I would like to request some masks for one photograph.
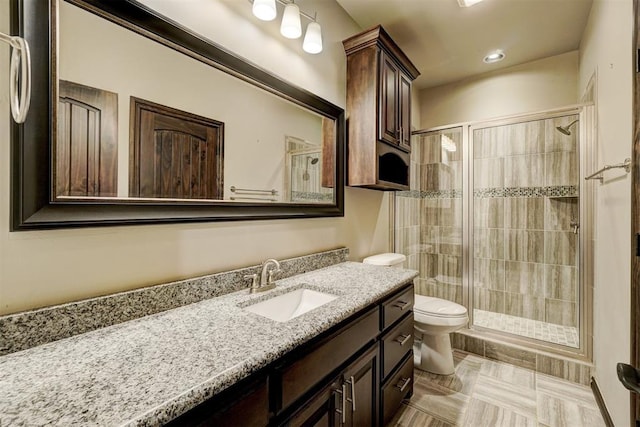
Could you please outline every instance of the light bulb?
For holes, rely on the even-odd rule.
[[[316,54],[322,52],[322,43],[321,26],[315,21],[308,24],[303,43],[303,50],[308,53],[312,54]]]
[[[253,14],[259,19],[265,21],[269,21],[274,20],[277,15],[275,0],[254,0],[252,10]]]
[[[290,3],[286,5],[283,16],[280,31],[283,36],[290,39],[295,39],[300,37],[302,33],[301,27],[299,7],[295,3]]]

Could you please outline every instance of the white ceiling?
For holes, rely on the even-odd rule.
[[[380,23],[421,72],[421,76],[413,83],[419,88],[426,88],[460,80],[478,74],[560,54],[578,49],[591,7],[592,0],[486,0],[468,8],[459,7],[457,0],[336,0],[364,30]],[[483,58],[490,50],[501,49],[507,54],[503,61],[493,64],[483,64]]]

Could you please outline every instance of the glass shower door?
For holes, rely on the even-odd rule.
[[[408,267],[419,271],[419,276],[415,281],[417,294],[442,298],[463,304],[463,215],[462,206],[463,158],[462,127],[457,127],[413,135],[412,143],[410,191],[396,192],[395,250],[408,256]]]
[[[579,287],[578,258],[580,217],[579,212],[578,115],[566,115],[535,120],[505,122],[498,125],[471,126],[472,224],[470,274],[472,294],[473,325],[575,348],[579,348]]]

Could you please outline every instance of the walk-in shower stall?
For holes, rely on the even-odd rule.
[[[398,192],[395,198],[395,250],[408,256],[408,266],[421,272],[415,282],[417,293],[451,300],[466,306],[470,316],[469,333],[563,354],[588,358],[590,353],[591,273],[592,207],[594,183],[583,179],[593,168],[591,141],[593,132],[593,107],[584,105],[553,111],[444,127],[415,132],[412,141],[410,191]]]

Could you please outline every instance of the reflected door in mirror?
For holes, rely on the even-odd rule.
[[[136,197],[194,199],[223,199],[223,144],[224,124],[220,122],[136,98],[131,99],[131,112],[132,134],[130,174],[130,195]]]
[[[67,81],[59,80],[59,91],[58,138],[56,144],[56,165],[55,178],[56,196],[112,197],[117,195],[117,94],[103,90]]]

